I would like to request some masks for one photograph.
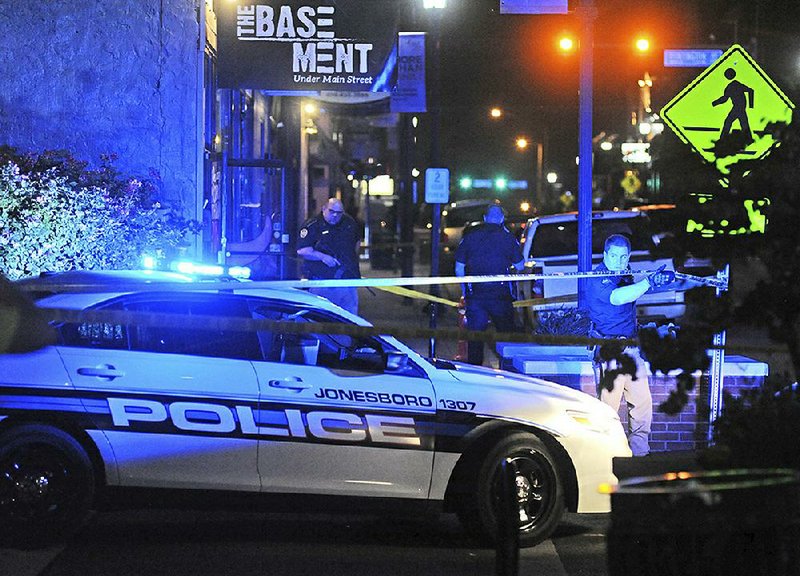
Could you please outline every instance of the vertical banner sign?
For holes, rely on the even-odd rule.
[[[316,92],[324,90],[351,91],[389,91],[388,83],[378,84],[378,78],[386,78],[397,34],[398,2],[391,0],[278,0],[228,0],[217,3],[219,86],[225,88],[277,91]]]
[[[390,106],[392,112],[422,113],[427,111],[426,103],[425,60],[425,33],[400,32],[398,40],[397,83],[391,94]]]

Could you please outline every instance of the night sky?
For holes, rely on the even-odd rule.
[[[546,141],[546,167],[562,172],[575,169],[573,160],[577,154],[579,58],[577,53],[566,56],[557,51],[557,38],[564,32],[580,33],[580,23],[576,15],[500,15],[498,0],[449,0],[441,23],[442,111],[441,159],[455,178],[465,173],[475,177],[492,177],[501,173],[513,178],[531,178],[535,169],[532,151],[520,152],[514,148],[515,135],[524,135]],[[654,79],[652,98],[656,112],[702,70],[663,68],[663,49],[709,45],[726,48],[738,40],[786,93],[793,97],[800,85],[800,0],[596,0],[597,14],[594,30],[594,107],[593,132],[624,133],[638,101],[637,81],[647,71]],[[636,54],[631,45],[638,34],[648,35],[653,46],[649,55]],[[509,113],[500,123],[489,120],[488,109],[494,105],[504,107]],[[571,11],[579,3],[570,0]]]

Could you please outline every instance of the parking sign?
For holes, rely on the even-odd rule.
[[[449,202],[449,182],[450,178],[449,169],[443,168],[427,168],[425,175],[425,202],[429,204],[443,204]]]

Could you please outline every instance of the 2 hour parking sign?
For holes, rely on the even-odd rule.
[[[733,45],[715,62],[704,71],[662,109],[661,116],[684,143],[688,144],[708,162],[714,165],[721,175],[723,184],[727,185],[732,170],[739,162],[760,159],[767,155],[776,143],[769,126],[775,123],[789,124],[795,106],[740,45]]]

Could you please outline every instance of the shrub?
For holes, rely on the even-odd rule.
[[[796,383],[791,387],[782,382],[770,380],[762,387],[744,393],[739,397],[725,395],[723,414],[714,422],[714,433],[715,445],[702,454],[706,467],[722,468],[726,467],[737,468],[744,467],[767,468],[776,467],[800,469],[800,444],[796,441],[800,433],[800,389]]]
[[[78,162],[66,153],[52,153],[21,155],[12,149],[5,147],[0,150],[0,157],[6,161],[0,168],[0,271],[12,280],[46,271],[59,271],[75,269],[121,269],[139,267],[142,254],[147,252],[167,256],[185,246],[187,232],[197,232],[198,225],[169,210],[164,210],[154,196],[155,186],[152,182],[121,177],[112,166],[113,158],[104,158],[102,169],[87,172],[85,163]]]
[[[591,321],[587,312],[576,308],[562,308],[549,311],[540,311],[537,316],[537,324],[534,330],[534,334],[543,335],[570,335],[587,336],[591,325]]]

